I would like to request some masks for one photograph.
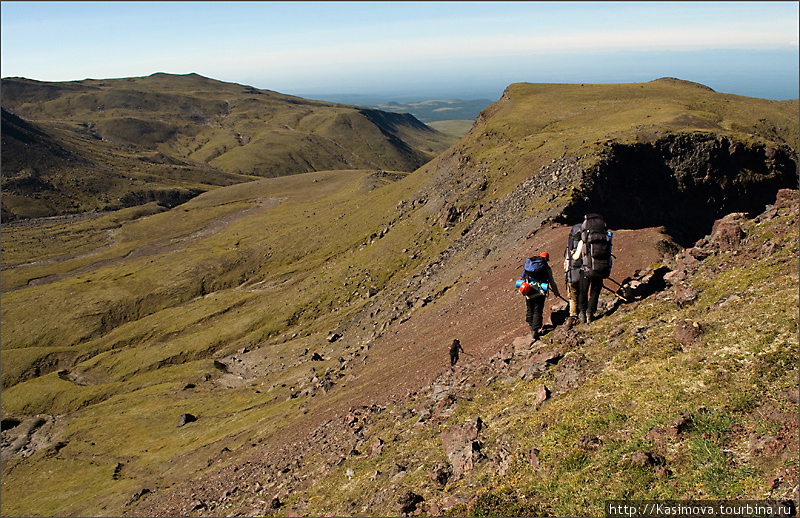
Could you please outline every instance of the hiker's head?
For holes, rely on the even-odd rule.
[[[545,259],[545,261],[549,261],[549,256],[548,252],[543,252],[539,254],[539,257],[541,257]]]
[[[454,345],[459,344],[460,344],[460,343],[458,339],[454,339],[453,342]]]

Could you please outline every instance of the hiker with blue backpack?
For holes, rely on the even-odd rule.
[[[612,265],[612,235],[600,214],[592,213],[586,215],[580,229],[580,239],[572,256],[574,262],[580,261],[579,267],[580,271],[578,302],[579,322],[588,323],[596,319],[596,314],[600,292],[603,287],[603,280],[609,277]]]
[[[546,252],[542,252],[536,257],[528,258],[525,263],[522,277],[517,283],[518,290],[525,296],[527,309],[526,320],[530,326],[532,338],[536,341],[541,335],[545,300],[550,290],[557,296],[561,297],[553,277],[552,271],[548,263],[550,255]]]

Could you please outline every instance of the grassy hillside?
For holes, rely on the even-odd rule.
[[[796,104],[726,96],[692,84],[664,80],[634,85],[511,85],[501,100],[485,110],[462,141],[414,172],[353,169],[278,176],[216,188],[168,210],[156,201],[91,217],[47,219],[3,226],[1,303],[3,454],[3,515],[230,514],[376,514],[395,513],[400,491],[421,487],[427,501],[463,514],[469,501],[445,506],[445,496],[486,495],[472,514],[594,514],[603,497],[762,495],[762,478],[788,466],[746,461],[735,475],[720,473],[747,436],[720,434],[732,419],[763,439],[778,425],[757,425],[758,394],[779,413],[790,411],[778,394],[796,386],[796,314],[774,307],[779,299],[796,308],[797,213],[785,209],[763,226],[746,223],[747,246],[766,252],[709,254],[686,281],[700,292],[696,305],[676,308],[670,291],[619,310],[573,337],[549,338],[601,367],[574,392],[537,410],[533,402],[538,385],[502,381],[510,375],[485,370],[499,350],[524,331],[519,298],[512,286],[521,259],[543,248],[559,255],[570,210],[597,187],[613,183],[613,171],[631,171],[628,151],[645,142],[658,156],[667,146],[679,151],[664,159],[665,178],[682,175],[686,188],[668,192],[676,201],[705,192],[688,178],[704,178],[720,150],[695,135],[726,143],[724,154],[748,158],[730,161],[723,192],[735,199],[761,186],[796,185]],[[483,463],[443,494],[434,493],[424,480],[431,463],[442,461],[441,430],[477,416],[490,424],[487,444],[505,445],[511,468],[499,477]],[[619,282],[662,263],[674,269],[675,246],[665,229],[619,226]],[[643,466],[624,467],[622,459],[646,446],[640,436],[685,412],[706,423],[668,452],[673,477],[660,479]],[[344,134],[365,121],[419,136],[411,119],[402,124],[382,112],[339,112],[329,119],[313,111],[290,123],[292,128],[315,127],[315,136]],[[434,426],[419,426],[421,396],[436,383],[463,387],[465,396]],[[333,434],[322,458],[298,446],[346,421],[349,405],[376,407],[358,418],[360,433]],[[443,371],[435,360],[454,333],[463,337],[475,364],[461,376]],[[698,320],[707,331],[698,347],[678,348],[671,334],[676,322]],[[588,451],[572,448],[586,432],[602,440]],[[524,454],[535,446],[545,471],[539,476]],[[359,456],[377,437],[385,443],[382,455]],[[758,367],[746,376],[732,370],[739,363]],[[207,84],[202,78],[186,77],[187,87]],[[235,483],[236,478],[257,467],[264,471]],[[182,414],[192,414],[197,420],[178,427]],[[48,100],[57,94],[45,87],[37,95]],[[742,396],[725,404],[724,393]],[[608,485],[608,472],[623,474]]]
[[[446,121],[441,121],[428,123],[428,125],[441,132],[447,134],[459,137],[463,137],[471,128],[474,121],[472,120],[448,120]]]
[[[149,202],[176,188],[193,189],[181,202],[201,191],[254,179],[322,170],[355,169],[413,171],[456,140],[425,126],[411,116],[308,100],[245,86],[217,81],[192,74],[182,76],[155,74],[149,77],[48,83],[10,77],[2,80],[3,118],[3,184],[5,219],[113,209]]]
[[[398,215],[389,210],[376,213],[376,207],[387,207],[396,193],[379,187],[386,179],[365,172],[326,172],[263,180],[206,193],[170,212],[120,222],[102,218],[82,223],[82,235],[97,235],[77,257],[5,270],[2,309],[3,415],[61,415],[52,440],[65,441],[79,450],[59,452],[71,459],[64,464],[43,451],[36,456],[46,463],[55,460],[55,472],[87,472],[81,492],[64,507],[63,493],[73,485],[70,477],[55,477],[46,485],[54,495],[51,505],[36,499],[35,511],[13,497],[16,482],[30,486],[26,474],[43,469],[40,463],[17,458],[5,465],[15,483],[4,486],[3,506],[11,513],[96,513],[102,508],[118,509],[143,480],[169,480],[159,466],[164,459],[186,458],[185,470],[196,471],[197,448],[240,433],[249,438],[260,427],[265,435],[292,423],[286,420],[297,413],[298,401],[285,401],[293,384],[308,372],[311,353],[303,354],[304,348],[322,354],[326,361],[313,365],[321,373],[337,364],[325,338],[331,330],[370,303],[369,288],[381,288],[402,278],[436,252],[433,247],[413,260],[397,249],[414,238],[414,226],[398,230],[395,240],[378,238]],[[215,368],[212,359],[255,347],[264,355],[263,379],[220,394],[224,373]],[[207,437],[175,435],[172,414],[179,410],[210,417],[221,425],[233,415],[240,425],[225,424]],[[57,228],[15,227],[4,233],[4,244],[46,232],[69,241],[77,230],[66,223]],[[124,456],[127,474],[109,491],[103,469],[94,471],[97,455]],[[136,454],[119,451],[119,425],[127,429],[125,441]],[[141,427],[132,427],[128,409],[144,412]],[[198,399],[181,389],[192,382],[206,395]],[[114,233],[111,243],[98,238],[110,229]],[[54,313],[53,300],[70,300]],[[38,286],[32,279],[53,280]]]
[[[629,144],[653,141],[671,133],[694,132],[728,136],[735,140],[773,146],[786,145],[795,149],[799,138],[796,116],[799,101],[773,101],[717,93],[702,85],[666,78],[646,83],[616,84],[515,84],[508,87],[502,98],[484,111],[473,129],[458,145],[457,152],[470,158],[466,175],[478,168],[497,188],[496,197],[502,196],[554,158],[577,157],[581,167],[587,169],[601,158],[604,150],[610,142]]]
[[[701,85],[667,78],[645,83],[619,84],[515,84],[508,87],[499,101],[487,108],[460,142],[421,169],[429,176],[430,207],[455,206],[470,220],[483,207],[512,205],[522,212],[518,218],[528,229],[516,231],[525,234],[549,217],[568,224],[590,210],[606,214],[612,226],[628,229],[669,224],[671,232],[682,232],[681,241],[686,245],[702,236],[700,227],[683,231],[699,220],[704,227],[731,211],[760,211],[778,188],[797,186],[798,102],[764,100],[717,93]],[[720,191],[737,193],[729,200]],[[678,200],[681,209],[668,205]],[[671,218],[684,219],[679,222],[662,221]]]

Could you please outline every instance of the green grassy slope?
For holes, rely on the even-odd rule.
[[[454,283],[469,284],[485,273],[494,259],[512,253],[522,236],[567,208],[583,177],[545,169],[572,155],[576,171],[601,161],[606,139],[626,144],[672,132],[707,132],[711,120],[719,133],[745,141],[777,145],[797,138],[796,105],[720,95],[695,86],[663,80],[639,85],[512,85],[500,101],[486,110],[463,140],[415,172],[378,173],[362,170],[323,171],[270,178],[213,189],[167,211],[154,203],[81,220],[54,220],[2,228],[2,417],[53,415],[52,442],[30,456],[3,460],[3,514],[50,515],[118,514],[132,494],[146,487],[161,488],[215,469],[207,463],[216,451],[241,449],[295,427],[309,400],[291,392],[314,373],[322,376],[339,372],[339,359],[365,353],[372,339],[398,321],[413,317],[411,305],[423,298],[458,298]],[[280,133],[310,125],[309,137],[337,148],[331,140],[364,122],[364,116],[346,110],[317,122],[314,107],[304,106]],[[665,338],[651,351],[629,350],[617,359],[587,343],[585,352],[628,369],[649,369],[636,355],[664,362],[677,354]],[[235,382],[213,362],[245,350],[259,350],[263,369],[257,376]],[[581,456],[564,460],[560,471],[608,468],[611,454],[594,460]],[[231,133],[209,131],[194,152],[220,145]],[[583,425],[548,431],[546,446],[563,436],[569,442]],[[205,426],[176,428],[177,416],[187,411],[200,417]],[[609,396],[608,405],[640,429],[646,425]],[[582,413],[584,403],[577,399],[552,404],[562,412]],[[673,309],[639,307],[638,322]],[[447,206],[463,209],[462,217],[442,224]],[[202,78],[185,77],[184,90],[207,84]],[[375,363],[392,364],[387,351],[372,352]],[[718,289],[741,291],[745,277]],[[330,332],[348,329],[342,341],[328,341]],[[600,393],[617,382],[603,377],[596,388]],[[778,337],[794,322],[782,314]],[[629,370],[627,383],[652,371]],[[725,333],[712,326],[711,340],[724,340]],[[641,418],[647,420],[667,410],[661,405]],[[126,98],[114,102],[121,106],[145,101]],[[508,433],[529,433],[520,423]],[[39,94],[43,100],[54,96],[46,87]],[[586,481],[579,477],[568,483],[574,488]],[[520,411],[501,418],[522,420]],[[487,393],[475,398],[476,403],[493,398]],[[473,411],[466,405],[454,420]],[[335,397],[345,401],[349,393],[343,389]],[[314,351],[324,360],[310,363]],[[305,160],[299,150],[291,160]],[[158,106],[160,96],[146,98]],[[225,160],[227,152],[209,160]]]
[[[204,190],[258,178],[322,170],[349,169],[380,169],[413,171],[456,140],[429,128],[412,117],[305,99],[204,78],[195,74],[183,75],[155,74],[149,77],[48,83],[16,78],[3,78],[4,138],[3,184],[5,217],[32,217],[133,205],[152,200],[157,193],[177,186]],[[21,124],[34,125],[38,137],[23,146],[8,131]],[[67,159],[53,164],[53,148],[66,149]],[[32,177],[45,183],[37,186],[27,179]]]
[[[651,142],[670,133],[696,132],[727,136],[735,140],[772,146],[785,145],[795,148],[799,139],[797,119],[798,101],[772,101],[717,93],[701,85],[672,79],[661,79],[645,83],[615,84],[514,84],[508,87],[500,100],[483,111],[474,127],[458,145],[456,151],[470,159],[462,175],[486,176],[490,184],[497,189],[492,198],[500,198],[554,158],[576,156],[581,167],[587,169],[599,160],[607,142],[628,143]],[[438,165],[430,163],[429,168],[435,170]]]
[[[164,155],[132,152],[128,149],[121,149],[88,134],[85,126],[68,124],[36,123],[21,119],[3,109],[2,160],[3,221],[7,222],[17,218],[31,218],[82,213],[98,210],[113,210],[155,201],[166,207],[172,207],[204,191],[221,186],[252,180],[252,176],[225,173],[205,165],[172,160]]]
[[[68,416],[58,435],[71,446],[60,449],[57,458],[45,452],[28,460],[18,459],[5,464],[12,481],[3,488],[3,512],[89,514],[120,508],[129,489],[147,479],[170,480],[161,463],[168,457],[190,472],[200,468],[192,460],[213,442],[238,435],[267,434],[274,427],[289,426],[298,404],[284,402],[288,393],[279,386],[307,371],[308,366],[299,360],[303,348],[321,349],[328,331],[369,302],[365,291],[373,285],[381,287],[425,259],[400,259],[398,244],[384,239],[380,248],[368,244],[393,214],[376,213],[375,206],[386,206],[387,189],[370,190],[382,181],[362,172],[326,172],[264,180],[207,193],[170,212],[124,223],[116,232],[116,242],[92,258],[103,266],[78,274],[73,268],[79,259],[41,268],[68,274],[63,280],[4,293],[2,308],[3,415],[46,414]],[[218,376],[210,358],[244,348],[264,348],[272,366],[259,383],[220,394],[202,383],[203,375]],[[52,503],[14,497],[18,482],[29,487],[28,477],[50,463],[56,477],[48,479],[46,488],[54,494]],[[173,413],[185,411],[220,421],[213,436],[198,437],[174,432]],[[125,464],[128,474],[117,482],[105,481],[105,470],[92,468],[102,458],[114,458]],[[195,239],[188,236],[202,234],[210,216],[223,217],[249,210],[248,217],[231,219],[225,230]],[[64,500],[75,482],[65,472],[83,472],[82,492]],[[58,375],[63,367],[82,381],[78,383]],[[191,382],[201,387],[199,394],[179,390]],[[181,247],[169,251],[167,243],[183,239]],[[26,275],[42,274],[32,265]],[[296,333],[300,336],[289,342],[286,336]],[[54,307],[55,300],[70,301]],[[119,448],[128,443],[131,453]],[[93,220],[101,228],[108,223]]]

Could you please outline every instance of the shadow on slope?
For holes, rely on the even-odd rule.
[[[721,136],[696,133],[668,136],[650,144],[610,144],[600,163],[587,172],[581,189],[573,195],[573,202],[566,208],[560,221],[579,221],[585,213],[601,210],[611,228],[640,228],[660,225],[683,246],[688,246],[702,237],[715,220],[730,212],[759,213],[774,200],[774,194],[778,189],[795,186],[798,178],[797,156],[789,147],[748,146]]]

